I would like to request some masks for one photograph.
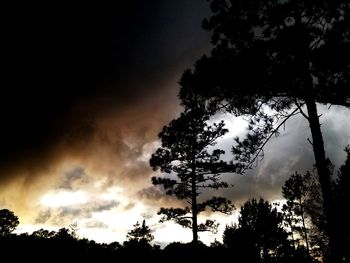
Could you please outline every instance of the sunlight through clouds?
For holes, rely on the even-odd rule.
[[[50,207],[58,207],[74,205],[87,203],[88,199],[87,194],[82,191],[70,192],[72,191],[56,191],[54,192],[50,192],[46,194],[41,198],[40,203],[45,206]]]

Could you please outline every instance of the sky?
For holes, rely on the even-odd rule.
[[[152,186],[150,178],[157,175],[148,165],[151,154],[160,145],[157,136],[163,126],[180,114],[181,108],[177,95],[179,88],[178,82],[183,71],[191,66],[202,54],[210,52],[210,34],[201,28],[201,21],[210,15],[208,2],[200,0],[156,1],[131,1],[120,7],[109,17],[109,30],[86,25],[76,17],[72,19],[63,16],[37,13],[15,14],[6,20],[1,53],[3,68],[1,83],[0,110],[1,118],[0,141],[0,208],[10,208],[20,219],[19,231],[32,231],[39,228],[57,229],[78,222],[78,235],[101,242],[124,241],[127,233],[137,221],[145,219],[154,231],[155,240],[161,244],[173,241],[191,241],[191,232],[171,223],[159,224],[158,208],[179,205],[179,201],[163,194],[162,190]],[[297,117],[288,122],[280,136],[272,140],[265,149],[265,158],[252,170],[243,175],[230,174],[222,176],[235,186],[220,193],[233,201],[237,208],[251,197],[262,197],[272,201],[281,199],[281,186],[291,172],[311,170],[314,161],[311,146],[307,141],[310,136],[308,124],[302,118]],[[319,106],[327,154],[338,167],[345,158],[343,150],[350,142],[350,132],[349,111],[340,107]],[[226,150],[225,159],[231,160],[230,149],[234,136],[244,134],[246,123],[243,118],[235,118],[230,115],[217,115],[212,121],[224,119],[230,131],[217,145]],[[220,239],[224,225],[236,221],[238,209],[232,216],[204,215],[218,220],[221,224],[218,235],[200,234],[201,239],[207,243]]]

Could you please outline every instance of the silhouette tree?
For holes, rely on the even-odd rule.
[[[78,238],[79,237],[78,234],[79,227],[78,226],[78,222],[77,221],[73,222],[73,223],[69,225],[69,229],[71,234],[74,238]]]
[[[285,231],[282,226],[282,222],[283,218],[282,214],[278,212],[276,208],[272,208],[272,206],[269,202],[262,199],[258,201],[256,199],[252,199],[248,201],[241,207],[239,220],[239,227],[243,230],[253,233],[253,239],[257,248],[259,249],[259,254],[263,255],[263,258],[269,258],[270,253],[277,253],[278,247],[285,243],[287,239],[287,235]]]
[[[204,57],[198,61],[193,71],[187,70],[182,77],[180,96],[185,107],[194,95],[200,95],[210,111],[222,109],[239,115],[244,114],[252,115],[247,137],[242,141],[238,139],[233,150],[237,159],[245,164],[240,168],[241,172],[250,167],[263,153],[264,146],[286,121],[296,114],[302,114],[309,123],[312,136],[312,143],[324,204],[324,208],[327,221],[327,232],[330,238],[331,260],[336,260],[337,254],[331,182],[326,160],[324,145],[316,103],[328,103],[350,107],[349,71],[350,59],[350,5],[341,0],[326,0],[322,1],[310,0],[288,1],[270,0],[266,1],[254,0],[211,0],[211,8],[214,13],[210,19],[204,20],[203,27],[212,32],[212,41],[215,46],[210,57]],[[267,108],[272,109],[272,114],[265,113]],[[307,112],[303,112],[305,105]]]
[[[283,227],[283,215],[267,201],[261,199],[258,201],[254,198],[247,201],[241,208],[237,226],[226,227],[223,238],[224,244],[228,247],[235,247],[245,252],[250,261],[257,262],[257,258],[263,262],[267,262],[273,258],[280,258],[290,247],[289,243],[287,239],[288,236]]]
[[[53,238],[57,239],[55,240],[66,241],[64,242],[69,241],[76,240],[76,237],[72,235],[71,231],[67,228],[60,228],[55,234]]]
[[[151,243],[149,242],[153,241],[154,237],[150,228],[146,225],[146,221],[144,219],[141,226],[137,220],[136,225],[135,223],[134,228],[127,233],[127,239],[130,241],[142,242]]]
[[[5,236],[10,234],[15,230],[19,223],[19,219],[18,218],[13,212],[7,209],[1,209],[0,212],[0,236]]]
[[[322,257],[325,261],[329,254],[329,237],[326,228],[327,222],[323,207],[323,200],[322,196],[320,183],[317,175],[317,171],[312,172],[308,171],[303,175],[303,182],[306,188],[307,196],[304,201],[304,209],[309,223],[309,239],[310,251],[313,256],[318,258]],[[332,173],[330,170],[330,174]]]
[[[282,192],[283,196],[287,201],[285,205],[283,206],[282,210],[288,214],[289,223],[291,227],[292,237],[294,229],[298,234],[302,236],[308,252],[310,250],[309,245],[307,229],[306,224],[306,218],[304,206],[305,200],[307,196],[307,189],[304,183],[304,179],[301,174],[295,173],[288,178],[284,184],[282,188]]]
[[[203,231],[216,231],[218,224],[212,220],[208,220],[204,223],[198,224],[197,219],[198,214],[204,211],[208,208],[215,212],[220,212],[228,214],[233,210],[233,206],[231,202],[225,198],[215,196],[208,200],[199,203],[198,196],[206,189],[217,189],[230,187],[226,182],[221,181],[220,173],[228,171],[231,166],[219,158],[225,151],[218,149],[214,149],[210,152],[208,148],[215,145],[217,139],[223,136],[228,130],[224,128],[224,122],[216,123],[212,125],[208,125],[209,116],[197,107],[182,113],[180,117],[170,122],[159,134],[162,144],[151,157],[150,164],[154,170],[159,170],[169,176],[161,177],[153,177],[151,182],[155,185],[162,185],[168,195],[172,195],[187,202],[188,206],[181,208],[161,208],[158,214],[162,214],[161,222],[171,220],[184,227],[192,229],[193,235],[193,242],[198,242],[198,232]]]
[[[256,245],[255,235],[253,231],[249,229],[243,229],[235,224],[231,226],[226,226],[223,235],[223,242],[226,248],[231,250],[236,251],[235,256],[238,262],[259,262],[260,258],[259,248]]]
[[[326,257],[329,253],[328,245],[329,241],[326,231],[326,221],[322,205],[323,203],[320,184],[317,178],[317,173],[308,171],[302,175],[298,173],[293,174],[285,183],[282,189],[283,196],[286,198],[287,202],[282,209],[285,216],[284,218],[290,227],[292,232],[297,232],[296,237],[301,237],[303,240],[306,247],[306,251],[315,258]],[[329,163],[330,174],[332,174],[332,165]]]
[[[334,191],[336,202],[336,207],[337,229],[337,233],[341,242],[340,243],[340,252],[343,257],[344,262],[350,262],[350,253],[349,249],[350,245],[350,226],[349,224],[350,220],[350,216],[348,212],[348,208],[350,203],[350,146],[347,146],[345,150],[347,157],[344,163],[340,168],[334,185]]]
[[[41,238],[48,239],[54,237],[56,233],[53,231],[51,231],[43,229],[39,229],[39,230],[34,231],[32,234],[33,237],[37,238]]]

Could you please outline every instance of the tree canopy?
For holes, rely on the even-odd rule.
[[[203,21],[203,27],[212,33],[213,49],[209,57],[205,56],[198,60],[193,69],[184,72],[181,82],[180,97],[184,106],[189,107],[194,96],[200,96],[203,103],[210,112],[224,110],[238,115],[247,114],[252,115],[247,136],[242,140],[237,138],[233,150],[236,160],[243,164],[238,171],[243,172],[262,156],[264,146],[270,139],[289,118],[297,114],[303,115],[309,121],[312,138],[312,144],[323,197],[325,214],[327,218],[327,232],[330,237],[331,257],[336,256],[336,247],[334,209],[330,176],[327,166],[325,150],[316,103],[327,103],[349,107],[350,103],[350,26],[350,5],[339,0],[326,0],[322,1],[308,0],[288,0],[284,1],[274,0],[211,0],[211,7],[213,14],[210,18]]]
[[[143,220],[141,226],[138,221],[134,226],[134,228],[127,233],[127,238],[129,241],[144,242],[148,243],[152,241],[153,241],[154,237],[150,228],[146,224],[146,220]]]
[[[166,221],[171,220],[184,227],[191,228],[193,232],[193,241],[197,243],[199,231],[215,231],[218,225],[212,220],[206,220],[206,223],[197,224],[197,215],[209,208],[215,212],[230,213],[233,208],[232,202],[222,197],[214,196],[210,199],[199,202],[198,198],[204,189],[216,189],[230,187],[227,183],[222,181],[220,177],[220,173],[229,171],[231,166],[219,158],[225,151],[218,149],[208,149],[215,145],[217,139],[223,136],[228,130],[224,128],[224,122],[215,123],[211,125],[207,124],[210,116],[198,108],[189,110],[181,114],[179,118],[171,121],[169,125],[164,127],[161,133],[159,134],[162,144],[151,157],[150,164],[154,170],[159,170],[169,176],[157,177],[153,177],[152,181],[154,185],[162,185],[166,193],[186,202],[187,206],[180,208],[161,208],[159,214],[163,215],[161,221]]]
[[[11,211],[7,209],[1,209],[0,212],[0,235],[8,235],[15,230],[19,223],[19,220],[17,216]]]
[[[287,201],[283,207],[283,211],[287,214],[289,220],[291,231],[292,237],[294,230],[301,236],[308,251],[309,251],[309,244],[306,223],[305,204],[305,200],[308,195],[308,190],[305,177],[298,173],[293,174],[287,179],[282,188],[282,195]]]
[[[257,200],[253,198],[244,203],[240,210],[240,214],[238,220],[238,226],[226,227],[223,238],[226,246],[231,247],[232,245],[240,247],[244,244],[245,256],[250,259],[256,261],[260,259],[264,262],[268,262],[272,258],[277,258],[283,255],[290,247],[290,245],[287,239],[287,233],[283,227],[283,215],[267,201],[266,201],[261,198]]]

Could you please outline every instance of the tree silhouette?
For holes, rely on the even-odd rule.
[[[0,212],[0,236],[3,236],[8,235],[15,230],[19,223],[18,217],[11,211],[7,209],[1,209]]]
[[[60,228],[56,233],[53,238],[56,238],[54,239],[62,241],[64,242],[69,241],[76,240],[76,237],[72,235],[71,231],[67,228]]]
[[[144,219],[141,226],[137,220],[136,225],[135,223],[134,228],[127,233],[127,239],[130,241],[142,242],[151,243],[149,242],[153,241],[154,237],[150,228],[146,225],[146,221]]]
[[[236,251],[235,256],[238,262],[259,262],[260,258],[259,248],[256,245],[255,235],[253,231],[247,229],[243,229],[236,225],[231,226],[226,226],[223,235],[223,242],[226,248],[231,250]]]
[[[304,209],[307,217],[310,224],[308,225],[309,231],[309,238],[310,250],[311,254],[315,257],[322,257],[325,259],[329,256],[329,237],[326,228],[327,222],[323,207],[323,200],[322,196],[320,183],[317,175],[317,171],[312,172],[308,171],[303,175],[303,183],[306,190],[307,195],[304,201]],[[330,168],[330,175],[332,173]],[[330,167],[330,164],[328,166]]]
[[[77,221],[73,222],[73,223],[69,225],[69,229],[71,234],[74,238],[78,238],[79,237],[78,232],[79,228],[78,226],[78,222]]]
[[[50,231],[45,229],[41,229],[34,231],[32,234],[33,237],[37,238],[41,238],[48,239],[54,237],[56,233],[54,231]]]
[[[312,136],[312,145],[324,202],[324,208],[327,221],[327,232],[330,238],[331,260],[337,260],[337,247],[335,235],[334,208],[331,192],[331,182],[326,160],[324,145],[316,103],[328,103],[350,107],[349,71],[350,59],[350,5],[341,0],[327,0],[321,1],[311,0],[287,1],[269,0],[265,1],[257,0],[211,0],[211,8],[214,13],[210,19],[204,20],[203,27],[212,32],[212,41],[215,46],[210,57],[204,57],[198,61],[193,71],[187,70],[182,77],[180,96],[185,107],[194,95],[201,95],[209,110],[225,110],[239,115],[244,114],[252,115],[247,137],[242,141],[238,139],[233,150],[237,160],[244,163],[241,172],[250,167],[263,153],[264,146],[286,121],[296,114],[302,114],[309,123]],[[265,113],[267,108],[272,110],[272,114]]]
[[[340,249],[341,253],[344,258],[344,262],[350,261],[350,253],[349,249],[350,245],[350,217],[348,209],[350,202],[350,148],[348,145],[345,150],[347,157],[344,163],[340,168],[334,185],[334,191],[336,202],[337,232],[341,241],[340,245]]]
[[[159,136],[163,145],[151,156],[150,163],[154,170],[160,169],[160,171],[169,175],[162,177],[153,177],[152,181],[154,185],[162,185],[168,195],[172,195],[187,202],[188,206],[181,208],[161,208],[159,214],[163,215],[161,222],[167,221],[171,220],[184,227],[192,229],[193,235],[193,242],[198,242],[198,232],[203,231],[216,231],[218,224],[212,220],[208,220],[204,223],[198,224],[197,219],[198,214],[209,208],[214,212],[231,213],[233,206],[230,201],[222,197],[215,196],[208,200],[199,203],[198,196],[206,189],[213,189],[226,188],[230,186],[225,182],[221,181],[220,173],[228,171],[231,166],[219,158],[225,152],[219,149],[215,149],[210,152],[207,148],[215,145],[217,139],[223,136],[228,130],[224,128],[224,122],[216,123],[212,125],[208,125],[209,116],[198,108],[185,111],[178,119],[171,121],[169,125],[164,127]]]
[[[271,259],[280,257],[286,250],[286,248],[290,248],[287,238],[287,234],[283,227],[282,221],[283,219],[283,215],[267,201],[261,199],[258,201],[254,198],[247,201],[241,208],[237,226],[226,227],[223,238],[224,242],[227,247],[235,247],[239,249],[243,249],[248,257],[252,260],[261,259],[263,262],[267,262]]]
[[[329,239],[326,233],[326,221],[323,208],[322,207],[323,203],[320,184],[317,178],[317,173],[308,171],[304,174],[295,173],[287,180],[282,188],[283,195],[287,202],[282,209],[284,213],[285,220],[291,229],[291,234],[293,237],[293,232],[297,232],[296,237],[300,237],[302,238],[307,249],[306,251],[315,258],[326,257],[329,253]],[[328,166],[331,174],[332,174],[333,167],[329,162]]]
[[[282,188],[282,192],[283,196],[287,201],[283,208],[283,212],[288,213],[289,219],[289,223],[291,227],[292,237],[294,230],[298,231],[298,234],[302,236],[308,252],[310,250],[309,245],[307,229],[306,224],[306,218],[304,206],[305,204],[305,198],[307,195],[307,189],[304,183],[304,179],[302,175],[295,173],[288,178],[284,184]]]
[[[276,253],[278,247],[285,243],[287,235],[285,231],[282,226],[282,222],[283,218],[282,214],[278,212],[276,208],[272,208],[272,206],[269,202],[262,199],[258,201],[256,199],[252,199],[248,201],[241,207],[239,221],[239,227],[244,230],[248,232],[252,232],[254,236],[254,240],[257,248],[259,249],[259,253],[263,255],[263,258],[268,258],[271,252]]]

